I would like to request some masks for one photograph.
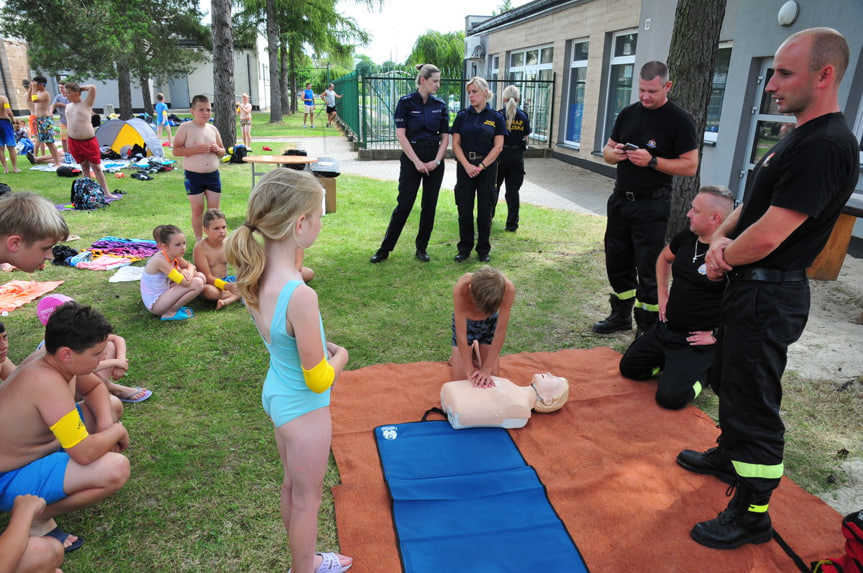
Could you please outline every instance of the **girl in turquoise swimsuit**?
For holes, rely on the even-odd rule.
[[[311,174],[287,169],[271,170],[260,179],[250,196],[246,222],[226,239],[225,251],[229,264],[237,269],[237,287],[270,354],[270,362],[262,393],[263,407],[273,421],[277,446],[284,470],[281,492],[281,514],[288,535],[292,559],[292,573],[341,573],[352,566],[352,558],[333,553],[316,553],[317,523],[323,480],[327,466],[332,431],[329,407],[331,386],[347,364],[348,354],[345,349],[325,339],[316,293],[304,283],[295,261],[297,250],[309,248],[320,233],[324,190]]]

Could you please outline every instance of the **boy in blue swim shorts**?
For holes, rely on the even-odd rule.
[[[173,155],[184,158],[183,163],[185,175],[185,186],[191,209],[191,220],[196,243],[203,239],[203,226],[202,217],[207,208],[218,209],[220,205],[221,187],[219,172],[221,158],[226,152],[218,130],[209,122],[212,111],[209,99],[203,95],[195,95],[192,100],[193,121],[182,123],[178,128],[173,140]]]
[[[130,471],[128,459],[121,454],[129,445],[129,434],[118,421],[120,412],[112,407],[107,388],[93,372],[98,365],[112,330],[110,323],[96,310],[70,301],[53,310],[46,327],[44,352],[37,351],[24,360],[0,388],[0,511],[10,511],[19,495],[36,495],[45,499],[47,507],[34,517],[30,530],[30,536],[50,536],[60,540],[68,553],[83,544],[82,538],[61,531],[54,520],[56,516],[94,505],[119,490],[128,480]],[[83,399],[79,404],[75,402],[76,391]]]
[[[501,349],[505,340],[508,323],[515,295],[514,284],[499,271],[486,264],[474,273],[466,273],[460,277],[453,291],[452,349],[450,363],[453,380],[470,379],[476,387],[494,387],[492,376],[499,376],[499,358]],[[475,344],[480,358],[475,362],[471,354]]]

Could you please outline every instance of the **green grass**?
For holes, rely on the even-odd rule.
[[[216,313],[211,305],[196,301],[191,304],[197,316],[186,322],[162,323],[144,309],[136,283],[108,283],[109,274],[48,265],[34,279],[67,281],[55,291],[100,308],[129,343],[130,369],[124,383],[152,388],[154,396],[144,403],[127,406],[123,420],[131,436],[132,479],[118,494],[95,507],[60,518],[63,528],[86,537],[85,548],[67,557],[64,571],[279,571],[289,567],[289,553],[278,505],[281,470],[270,423],[260,405],[260,391],[269,357],[245,309],[237,304]],[[417,229],[418,208],[414,211],[396,250],[384,264],[370,265],[367,260],[379,244],[395,201],[396,183],[344,175],[338,178],[338,212],[325,217],[320,238],[306,254],[306,264],[312,267],[328,338],[350,350],[350,370],[384,362],[444,361],[448,358],[452,287],[461,273],[477,268],[476,260],[460,265],[453,263],[458,234],[452,190],[441,192],[435,230],[428,250],[433,262],[424,265],[413,260],[413,236]],[[601,241],[604,219],[523,205],[519,233],[504,233],[499,217],[492,232],[492,262],[512,279],[518,291],[504,354],[609,345],[622,352],[631,335],[593,336],[589,325],[607,312],[607,290]],[[793,382],[786,396],[789,448],[788,473],[809,489],[824,489],[827,474],[838,475],[836,451],[861,436],[859,395],[849,391],[845,402],[828,391],[808,392],[819,385]],[[180,169],[146,181],[109,178],[113,187],[127,190],[129,196],[101,211],[64,213],[72,231],[83,238],[69,244],[82,249],[103,236],[150,238],[154,225],[172,223],[192,234]],[[251,176],[249,165],[222,164],[223,209],[231,229],[243,223]],[[10,358],[19,363],[43,337],[33,302],[3,317],[11,340]],[[50,173],[28,172],[3,178],[16,191],[35,190],[57,203],[68,201],[71,181]],[[339,482],[337,470],[331,461],[317,547],[329,550],[338,548],[329,487]],[[708,390],[696,403],[715,416],[716,398]],[[856,399],[856,416],[833,417]],[[21,279],[27,276],[16,272],[1,278]]]

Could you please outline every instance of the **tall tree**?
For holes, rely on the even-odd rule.
[[[673,85],[670,96],[673,101],[688,111],[695,121],[697,134],[704,134],[716,53],[727,0],[678,0],[668,62],[669,72]],[[671,209],[665,238],[669,240],[687,224],[686,213],[700,186],[700,161],[704,139],[700,137],[699,158],[699,169],[694,177],[674,177]]]
[[[411,53],[406,60],[406,64],[415,65],[431,63],[442,69],[461,69],[464,61],[465,44],[464,40],[465,36],[463,31],[444,33],[430,30],[418,37]]]
[[[141,0],[131,3],[120,0],[91,0],[84,2],[73,0],[7,0],[2,10],[0,25],[3,34],[27,40],[32,66],[48,73],[66,73],[78,78],[117,79],[121,117],[131,117],[131,77],[144,78],[166,72],[183,73],[200,57],[195,51],[180,47],[184,40],[183,34],[197,26],[197,31],[191,36],[200,38],[200,17],[196,0]]]
[[[231,22],[231,0],[211,0],[211,21],[213,41],[213,73],[214,87],[213,116],[214,124],[220,134],[226,148],[232,147],[236,140],[236,131],[234,65],[234,49]]]

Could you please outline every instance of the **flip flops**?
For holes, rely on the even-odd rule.
[[[117,397],[121,402],[132,403],[136,403],[141,402],[147,399],[152,395],[152,391],[139,387],[133,388],[134,392],[130,394],[128,398]],[[135,396],[139,396],[138,398],[134,398]]]
[[[353,563],[343,567],[340,563],[338,554],[330,552],[331,553],[316,553],[316,555],[321,555],[322,559],[322,563],[314,573],[343,573],[352,567]],[[292,569],[289,569],[288,573],[292,573]]]
[[[61,530],[59,526],[42,536],[44,537],[51,537],[57,539],[62,544],[64,544],[64,549],[65,553],[70,553],[80,548],[84,544],[84,539],[79,536],[77,540],[69,546],[65,546],[65,541],[69,536],[70,534],[62,530]]]
[[[190,308],[186,307],[180,307],[172,317],[162,317],[160,321],[176,321],[185,320],[194,316],[193,312]]]

